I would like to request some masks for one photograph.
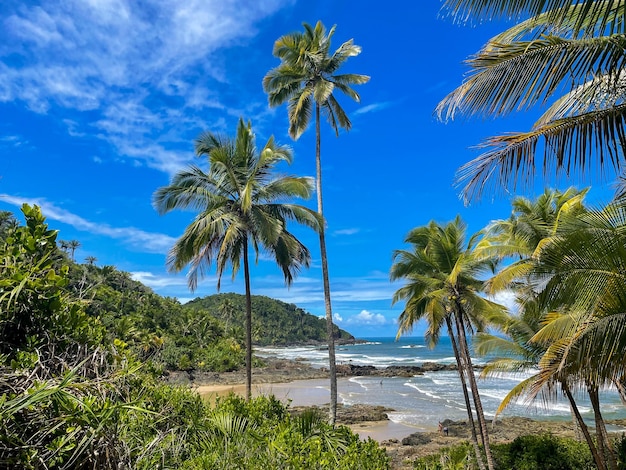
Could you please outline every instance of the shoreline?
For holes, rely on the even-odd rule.
[[[416,427],[389,419],[386,413],[391,410],[371,405],[346,405],[339,403],[338,408],[337,424],[346,425],[363,440],[370,438],[378,442],[381,447],[385,449],[392,462],[391,469],[402,470],[413,468],[411,462],[417,458],[437,453],[443,448],[453,446],[471,439],[470,429],[465,421],[444,420],[443,424],[448,428],[448,435],[443,435],[433,426]],[[253,396],[273,394],[282,402],[288,404],[291,410],[297,413],[301,409],[313,407],[326,412],[329,400],[329,393],[327,387],[327,379],[307,379],[287,382],[253,384],[252,389]],[[489,423],[489,435],[492,443],[502,443],[509,442],[522,435],[549,433],[556,436],[572,438],[576,438],[571,421],[553,420],[540,420],[524,417],[503,417],[495,423]],[[206,384],[194,386],[194,390],[210,401],[217,397],[227,395],[231,392],[244,395],[245,391],[245,384]],[[338,388],[350,382],[348,378],[339,378]]]
[[[450,434],[445,436],[438,432],[437,426],[426,422],[418,427],[393,420],[393,410],[375,405],[351,404],[339,403],[337,423],[348,426],[363,439],[371,438],[386,450],[392,461],[392,469],[407,469],[413,467],[408,463],[417,458],[435,453],[445,447],[449,447],[471,439],[469,428],[465,421],[442,420]],[[271,358],[263,358],[267,365],[253,370],[252,396],[273,395],[295,412],[302,408],[313,407],[326,411],[330,398],[327,370],[314,368],[302,361]],[[575,438],[572,421],[535,419],[527,417],[508,416],[499,418],[497,422],[489,424],[490,440],[495,443],[509,442],[522,435],[548,433],[558,436]],[[170,373],[167,382],[188,385],[210,402],[229,393],[245,394],[245,370],[236,372],[199,374]],[[345,366],[338,378],[338,390],[348,395],[351,387],[359,387],[351,378],[363,375],[349,372],[364,370],[370,375],[385,377],[390,372],[367,366],[363,367]],[[626,420],[615,424],[619,432],[625,431]]]

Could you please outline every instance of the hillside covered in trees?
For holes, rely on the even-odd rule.
[[[219,294],[197,299],[183,305],[177,299],[160,296],[150,288],[132,278],[130,274],[111,266],[97,266],[95,258],[81,264],[74,261],[75,253],[70,247],[81,244],[61,241],[49,255],[54,266],[66,266],[68,280],[62,291],[81,303],[85,313],[105,329],[110,340],[130,349],[144,361],[148,360],[156,369],[179,370],[230,371],[244,366],[244,330],[245,296],[233,293]],[[326,334],[326,322],[296,306],[266,297],[253,296],[253,342],[259,345],[279,345],[324,343]],[[2,239],[19,226],[12,213],[3,212],[0,225]],[[341,341],[351,341],[355,338],[347,332],[335,327],[335,337]]]
[[[326,336],[326,324],[324,319],[315,316],[294,305],[264,296],[252,296],[253,322],[253,343],[260,345],[282,345],[325,342]],[[228,332],[232,328],[238,328],[244,323],[245,305],[245,296],[233,293],[226,293],[213,295],[203,298],[197,298],[184,305],[184,309],[191,309],[195,311],[206,311],[223,322]],[[354,337],[346,331],[339,328],[335,324],[335,339],[341,342],[354,341]]]

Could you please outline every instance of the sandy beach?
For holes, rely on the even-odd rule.
[[[328,387],[328,379],[310,379],[290,382],[253,384],[252,389],[253,397],[264,395],[273,395],[285,404],[289,404],[291,408],[316,406],[321,408],[326,406],[330,400],[330,395]],[[417,431],[415,427],[387,420],[380,420],[376,421],[363,421],[355,423],[346,423],[364,439],[370,437],[379,442],[390,440],[399,440]],[[244,395],[246,385],[240,384],[233,385],[200,385],[194,388],[197,392],[210,401],[217,397],[234,393]],[[347,393],[350,389],[358,386],[346,378],[339,378],[338,383],[338,390],[343,393]]]
[[[396,470],[412,468],[412,459],[434,453],[441,449],[470,439],[469,427],[463,422],[453,422],[449,424],[449,435],[445,436],[439,433],[436,428],[420,429],[386,419],[358,421],[360,416],[366,417],[369,406],[365,406],[363,412],[356,413],[357,419],[347,419],[342,413],[352,408],[359,408],[363,405],[341,406],[338,412],[338,423],[347,425],[363,439],[372,438],[385,448],[392,461],[392,468]],[[285,382],[252,384],[253,396],[272,394],[292,408],[315,406],[325,409],[329,401],[328,379],[308,379]],[[490,437],[493,442],[508,442],[521,435],[548,432],[555,435],[574,437],[574,432],[570,422],[556,421],[540,421],[519,417],[507,417],[490,426]],[[205,384],[192,387],[208,400],[231,393],[244,395],[246,387],[242,384]],[[339,392],[347,392],[352,387],[359,386],[346,378],[339,378],[338,383]]]
[[[410,410],[413,415],[425,416],[414,425],[398,422],[405,409],[395,412],[376,401],[376,397],[383,397],[387,390],[389,377],[375,370],[376,377],[369,377],[371,393],[363,395],[362,377],[351,368],[345,368],[338,379],[338,393],[350,401],[339,404],[337,422],[347,425],[364,439],[372,438],[385,448],[392,461],[392,468],[396,470],[412,468],[412,461],[416,458],[434,453],[441,449],[470,439],[470,430],[462,415],[454,420],[442,419],[449,428],[449,435],[443,435],[437,431],[437,421],[432,421],[432,409],[419,407]],[[312,367],[300,361],[265,358],[266,364],[253,370],[252,396],[273,395],[292,409],[314,406],[326,411],[330,398],[327,370]],[[533,419],[529,417],[508,416],[489,425],[490,440],[495,443],[508,442],[522,435],[548,433],[559,436],[575,437],[571,419]],[[245,371],[237,371],[225,373],[207,373],[203,374],[171,373],[168,377],[168,382],[190,386],[209,401],[232,392],[243,395],[245,391]],[[624,432],[626,422],[615,423],[615,431]],[[407,402],[402,402],[406,409]]]

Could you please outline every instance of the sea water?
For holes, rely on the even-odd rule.
[[[383,405],[396,411],[388,413],[390,420],[424,429],[431,429],[444,419],[463,420],[468,418],[458,372],[454,371],[429,372],[411,377],[387,377],[371,376],[353,377],[339,388],[339,401],[347,405],[360,404]],[[380,368],[391,366],[419,366],[426,362],[445,364],[455,364],[455,358],[449,337],[441,337],[436,347],[432,349],[427,347],[423,337],[404,337],[397,341],[393,338],[367,338],[365,343],[350,345],[336,345],[336,364],[370,365]],[[568,401],[562,397],[546,400],[540,396],[531,402],[523,398],[511,404],[499,416],[522,416],[537,419],[572,420]],[[537,371],[531,370],[521,374],[503,373],[495,377],[477,379],[478,387],[486,418],[492,418],[503,399],[513,387]],[[328,352],[322,348],[311,346],[282,348],[255,348],[257,355],[299,360],[315,367],[328,367]],[[604,419],[626,418],[626,409],[615,390],[606,390],[600,395]],[[593,410],[584,395],[579,393],[576,397],[579,410],[587,422],[593,423]],[[471,357],[475,365],[486,364],[487,358]]]

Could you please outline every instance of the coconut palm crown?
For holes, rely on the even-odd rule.
[[[198,137],[195,145],[197,156],[208,156],[209,170],[205,171],[194,165],[175,174],[169,185],[158,189],[154,196],[154,207],[162,214],[178,209],[196,210],[198,214],[171,249],[167,259],[168,269],[177,272],[189,266],[188,281],[191,291],[195,290],[198,282],[215,264],[219,292],[224,271],[230,264],[234,279],[243,261],[246,296],[246,341],[247,397],[251,396],[251,307],[248,251],[251,247],[258,258],[261,251],[273,258],[282,271],[286,284],[290,285],[301,268],[309,266],[310,252],[287,228],[287,221],[292,220],[319,231],[322,221],[315,211],[300,205],[282,202],[287,199],[311,197],[312,181],[306,177],[280,176],[275,173],[275,167],[282,162],[290,163],[292,158],[289,148],[277,145],[271,137],[261,150],[257,151],[251,125],[240,118],[235,139],[207,132]]]
[[[283,36],[275,42],[273,54],[281,60],[281,64],[267,73],[263,80],[263,86],[268,95],[269,103],[273,108],[288,101],[289,133],[295,139],[299,138],[309,125],[315,105],[319,105],[338,136],[339,128],[348,130],[352,127],[350,120],[333,93],[336,89],[360,103],[360,95],[350,86],[366,83],[370,77],[358,74],[336,74],[337,70],[350,58],[360,54],[361,48],[353,43],[352,39],[343,43],[334,53],[330,54],[331,40],[337,26],[333,26],[327,33],[323,24],[319,20],[315,27],[303,22],[304,32],[295,32]]]

